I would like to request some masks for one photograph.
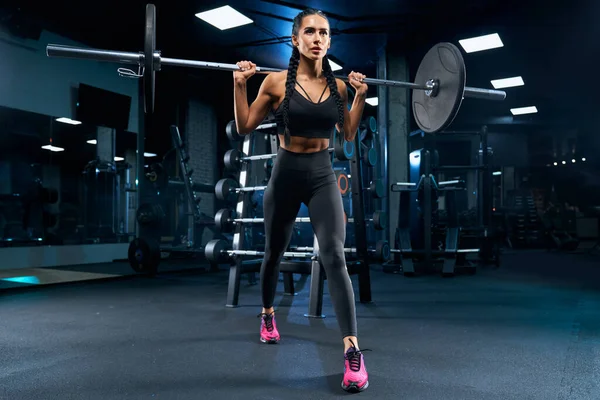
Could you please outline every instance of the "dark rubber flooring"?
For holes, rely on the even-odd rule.
[[[210,274],[189,272],[164,274],[154,279],[137,278],[47,287],[3,293],[0,299],[0,398],[9,400],[50,399],[331,399],[347,396],[340,387],[343,365],[340,337],[327,292],[325,298],[326,319],[306,319],[308,282],[300,278],[297,297],[282,297],[282,284],[277,298],[278,322],[283,339],[279,345],[262,345],[258,339],[259,287],[241,283],[241,308],[224,308],[227,284],[227,273]],[[360,346],[373,350],[365,353],[372,387],[355,398],[463,400],[555,399],[566,400],[600,399],[600,258],[578,255],[526,252],[504,256],[501,270],[481,269],[477,275],[446,278],[434,275],[411,278],[385,274],[373,268],[373,305],[357,304]]]

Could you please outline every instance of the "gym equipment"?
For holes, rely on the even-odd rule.
[[[365,140],[370,138],[373,134],[377,132],[377,122],[374,117],[370,116],[362,121],[359,127],[359,135],[361,143]]]
[[[243,192],[251,192],[265,190],[268,186],[244,187],[240,187],[237,181],[231,178],[224,178],[219,180],[215,186],[215,194],[218,199],[226,201],[231,202],[235,201],[235,197],[238,193]]]
[[[381,240],[376,243],[376,247],[373,249],[368,249],[368,252],[373,254],[376,259],[383,262],[388,260],[390,255],[390,249],[389,244],[386,240]],[[307,252],[313,252],[315,247],[293,247],[289,250]],[[343,250],[347,253],[356,253],[358,249],[354,248],[346,248]]]
[[[385,197],[385,188],[382,180],[377,179],[371,182],[370,183],[368,188],[362,189],[369,192],[373,198],[381,198]],[[337,178],[337,183],[341,193],[343,197],[349,193],[350,185],[350,179],[346,173],[342,171],[335,171]]]
[[[431,173],[430,150],[421,150],[420,155],[420,161],[422,168],[422,174],[417,183],[411,182],[400,182],[392,184],[391,191],[400,193],[398,224],[396,235],[396,248],[390,251],[395,254],[395,265],[400,266],[405,276],[412,276],[415,272],[413,258],[422,259],[424,269],[432,268],[434,258],[443,257],[442,276],[453,276],[456,267],[463,261],[459,259],[458,254],[479,253],[480,249],[459,249],[460,228],[458,224],[458,215],[455,204],[455,195],[457,190],[464,190],[464,182],[456,180],[437,182]],[[432,197],[434,193],[446,191],[446,207],[448,211],[448,220],[445,235],[445,244],[443,250],[434,250],[431,245],[434,234],[432,227]],[[411,231],[422,238],[422,248],[414,250],[412,244]],[[414,195],[416,193],[422,214],[422,219],[415,220],[414,203]],[[384,267],[389,272],[397,272],[391,265]],[[471,273],[475,273],[476,269],[471,265],[466,265]],[[419,192],[423,195],[421,199]]]
[[[373,167],[377,164],[378,158],[377,150],[375,148],[366,146],[365,144],[361,142],[362,156],[363,160],[368,166]]]
[[[226,261],[228,258],[236,256],[264,256],[264,252],[252,250],[231,250],[229,242],[221,239],[216,239],[208,242],[205,248],[205,255],[208,260],[219,263]],[[318,259],[318,254],[313,247],[299,247],[290,249],[291,251],[284,252],[284,258],[301,258]],[[374,253],[376,258],[381,261],[386,261],[389,257],[390,251],[389,244],[383,240],[380,244],[379,242],[376,249],[369,249],[369,252]],[[357,253],[357,248],[345,248],[344,251],[350,253]]]
[[[229,140],[235,142],[243,140],[245,135],[240,135],[237,131],[235,120],[231,120],[226,126],[226,133]],[[255,131],[268,131],[269,133],[274,132],[274,128],[277,128],[277,123],[270,121],[266,120],[260,125],[255,128]]]
[[[157,271],[158,266],[160,262],[161,255],[159,241],[152,239],[146,240],[142,238],[136,238],[131,241],[128,250],[128,259],[132,267],[136,272],[150,275],[154,275]]]
[[[264,223],[264,218],[237,218],[234,210],[223,208],[218,211],[215,215],[215,220],[214,218],[215,225],[221,232],[228,233],[233,232],[235,224],[247,224]],[[377,211],[373,213],[373,218],[364,220],[373,223],[374,228],[378,230],[384,230],[387,226],[387,215],[381,211]],[[310,223],[310,217],[297,217],[295,220],[296,223]],[[354,223],[354,218],[348,218],[346,222]]]
[[[232,250],[228,241],[221,239],[215,239],[208,242],[205,247],[205,256],[209,261],[219,263],[226,261],[230,256],[264,256],[264,252],[251,250]],[[292,251],[283,253],[285,258],[311,258],[316,257],[317,254],[305,252],[295,252]]]
[[[242,165],[242,163],[247,162],[263,160],[271,160],[276,158],[277,154],[267,154],[248,156],[236,149],[229,149],[224,155],[224,166],[231,171],[239,171]],[[344,149],[340,150],[336,150],[336,148],[329,148],[328,151],[336,153],[336,159],[343,161],[352,158],[354,154],[354,149],[351,142],[345,142],[351,144],[347,145],[344,145]],[[343,151],[343,158],[341,159],[337,156],[337,152]]]
[[[412,108],[415,119],[420,128],[429,133],[442,130],[452,122],[460,107],[463,97],[479,98],[489,100],[504,100],[507,92],[488,89],[465,87],[466,76],[464,60],[458,48],[450,43],[440,43],[433,46],[422,60],[416,75],[416,83],[368,78],[364,79],[365,84],[404,88],[413,90]],[[238,65],[161,57],[161,52],[155,49],[156,39],[156,6],[147,3],[144,48],[143,52],[130,52],[82,48],[48,43],[46,50],[47,56],[54,57],[84,59],[138,65],[138,72],[119,68],[119,75],[144,79],[146,113],[152,113],[154,108],[155,72],[160,71],[163,65],[227,71],[239,71]],[[257,73],[278,72],[282,69],[262,67],[257,67]],[[338,76],[342,80],[347,81],[348,77]]]

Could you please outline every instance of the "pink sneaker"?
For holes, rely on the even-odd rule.
[[[345,362],[344,374],[341,386],[346,391],[360,392],[365,390],[369,387],[368,374],[366,369],[362,352],[367,350],[358,350],[354,347],[350,347],[346,352],[344,356]]]
[[[274,313],[268,314],[261,313],[257,316],[261,318],[260,339],[262,343],[274,344],[278,343],[280,339],[279,333],[277,329]]]

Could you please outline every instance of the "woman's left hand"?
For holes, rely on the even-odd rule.
[[[356,72],[352,71],[348,76],[349,82],[354,89],[356,90],[357,94],[366,94],[368,89],[368,85],[362,81],[367,77],[365,75],[358,72]]]

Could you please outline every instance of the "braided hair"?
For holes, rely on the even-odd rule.
[[[300,61],[300,53],[297,47],[294,45],[289,62],[288,71],[285,87],[285,96],[282,105],[282,112],[283,116],[285,144],[289,145],[290,141],[289,122],[289,101],[294,92],[298,66]],[[343,132],[344,120],[344,106],[342,98],[338,90],[336,80],[332,70],[327,56],[324,56],[322,61],[323,63],[323,72],[330,90],[330,95],[334,97],[338,110],[338,124],[341,132]],[[301,25],[304,17],[311,15],[318,15],[328,20],[325,14],[321,11],[310,8],[298,13],[293,21],[292,35],[298,36]],[[343,138],[343,133],[340,137]]]

